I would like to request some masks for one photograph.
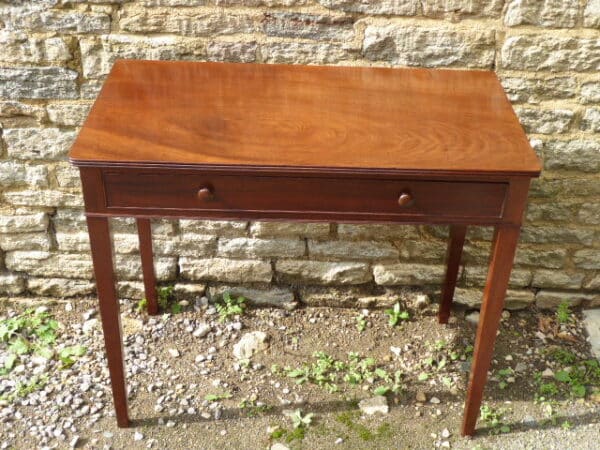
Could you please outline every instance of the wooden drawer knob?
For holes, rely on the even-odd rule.
[[[407,206],[413,203],[413,199],[412,195],[408,192],[404,192],[402,193],[401,193],[398,199],[398,204],[401,206]]]
[[[197,198],[201,200],[202,201],[210,201],[214,199],[214,194],[211,188],[207,187],[203,187],[198,190],[197,194]]]

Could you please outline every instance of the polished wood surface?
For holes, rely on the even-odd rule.
[[[450,227],[448,246],[446,258],[446,271],[444,284],[442,288],[441,300],[438,315],[438,322],[441,324],[447,324],[449,317],[459,271],[461,258],[466,235],[467,227],[463,225],[454,225]]]
[[[210,63],[121,61],[115,65],[71,152],[71,160],[79,165],[117,421],[123,427],[129,424],[121,332],[108,222],[110,217],[137,217],[144,284],[151,314],[157,311],[150,217],[217,219],[419,223],[451,224],[446,274],[439,314],[440,323],[448,321],[467,225],[495,225],[495,237],[476,340],[462,431],[466,436],[474,433],[525,207],[531,177],[537,175],[541,167],[493,73],[415,69],[385,69],[248,65]]]
[[[130,423],[128,410],[126,376],[124,364],[124,356],[119,301],[117,295],[112,253],[113,249],[108,219],[100,217],[87,217],[87,220],[97,293],[99,301],[99,308],[103,331],[110,378],[117,423],[119,427],[128,427]]]
[[[405,179],[363,179],[312,177],[228,175],[186,170],[110,170],[102,172],[104,192],[96,192],[104,198],[95,203],[102,206],[87,212],[106,212],[127,210],[131,213],[149,212],[160,215],[161,208],[164,215],[182,215],[195,213],[210,217],[215,213],[218,217],[253,218],[268,216],[283,218],[295,218],[331,220],[372,221],[377,219],[390,221],[429,222],[433,220],[493,223],[501,220],[508,183],[492,182],[458,182]]]
[[[236,166],[353,169],[391,169],[407,172],[537,175],[541,167],[494,72],[477,71],[301,66],[186,62],[121,61],[116,62],[70,153],[71,160],[77,165],[120,163]]]

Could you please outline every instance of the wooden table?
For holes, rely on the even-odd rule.
[[[150,218],[182,218],[426,224],[450,224],[446,274],[439,313],[440,324],[448,321],[467,225],[495,226],[490,265],[477,334],[462,428],[464,436],[474,432],[513,261],[531,178],[540,175],[540,165],[494,73],[479,71],[331,67],[181,62],[121,61],[116,62],[69,155],[80,171],[102,322],[118,426],[129,426],[121,329],[108,218],[119,216],[137,217],[144,284],[151,315],[158,312],[150,226]]]

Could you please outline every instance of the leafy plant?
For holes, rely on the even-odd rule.
[[[300,409],[296,409],[291,415],[290,417],[292,421],[293,428],[303,428],[307,427],[311,425],[314,414],[310,413],[304,415]]]
[[[214,402],[222,400],[232,398],[232,394],[229,392],[221,392],[223,393],[209,394],[205,395],[204,399],[210,402]]]
[[[359,314],[356,318],[356,327],[359,332],[361,332],[365,331],[367,325],[367,321],[365,316],[363,314]]]
[[[10,373],[15,366],[20,356],[34,352],[39,355],[48,359],[52,358],[54,353],[51,347],[56,341],[59,324],[48,312],[42,311],[39,312],[31,308],[17,316],[1,320],[0,323],[0,344],[5,345],[9,353],[4,362],[4,366],[0,368],[0,376]]]
[[[568,324],[572,319],[572,313],[570,307],[569,301],[563,301],[557,306],[556,316],[558,323],[563,324]]]
[[[273,408],[266,404],[257,402],[256,397],[247,398],[242,400],[238,405],[241,410],[245,411],[247,417],[255,417],[268,411]]]
[[[166,312],[170,311],[173,314],[177,314],[181,312],[183,308],[180,304],[174,301],[173,290],[174,290],[173,286],[163,286],[157,288],[157,302],[159,309],[159,311]],[[148,307],[148,300],[144,298],[137,302],[137,312],[147,311]]]
[[[323,352],[316,352],[312,355],[315,360],[312,364],[305,363],[301,366],[295,368],[285,367],[281,372],[288,377],[296,379],[296,384],[312,383],[322,387],[330,392],[338,392],[340,384],[355,386],[365,382],[370,384],[381,383],[390,383],[386,391],[398,392],[402,389],[401,380],[402,374],[399,372],[392,378],[385,369],[378,367],[375,359],[370,357],[361,357],[358,353],[350,352],[346,361],[338,360]],[[382,391],[383,387],[375,385],[374,390]]]
[[[409,319],[409,315],[408,311],[402,310],[399,302],[396,302],[393,307],[384,311],[389,317],[388,324],[393,327],[397,325],[400,321],[404,321]]]
[[[41,376],[35,376],[26,383],[18,382],[14,390],[7,394],[0,396],[0,400],[3,400],[11,403],[18,398],[23,398],[31,393],[41,389],[47,384],[48,380],[48,375],[43,375]]]
[[[499,379],[499,388],[501,389],[505,389],[508,385],[507,378],[511,377],[514,373],[513,369],[509,367],[509,368],[502,369],[497,372],[497,376]]]
[[[493,434],[506,433],[510,432],[510,427],[504,423],[503,414],[504,416],[504,410],[491,407],[487,405],[480,406],[480,418],[485,424],[491,428]]]
[[[76,358],[83,356],[87,352],[87,348],[83,346],[79,345],[72,346],[66,347],[59,351],[58,355],[60,360],[62,364],[61,368],[68,368],[72,366],[76,362]]]
[[[219,315],[219,321],[224,322],[233,316],[240,315],[244,313],[246,306],[246,299],[242,296],[235,298],[231,297],[230,292],[224,292],[222,297],[222,301],[216,304],[215,306]]]

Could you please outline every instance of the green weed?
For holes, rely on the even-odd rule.
[[[493,434],[506,433],[510,432],[510,427],[504,423],[504,418],[503,418],[505,411],[502,409],[498,409],[491,407],[487,405],[480,406],[480,418],[487,426],[491,428],[491,433]]]
[[[384,311],[389,317],[388,322],[391,327],[395,326],[401,321],[407,321],[410,317],[408,311],[402,310],[399,302],[396,302],[393,307]]]
[[[246,300],[244,297],[240,296],[236,298],[231,297],[230,292],[224,292],[222,296],[222,300],[220,303],[216,303],[215,306],[219,315],[219,321],[224,322],[230,318],[237,315],[241,315],[244,313],[246,306],[245,302]]]

